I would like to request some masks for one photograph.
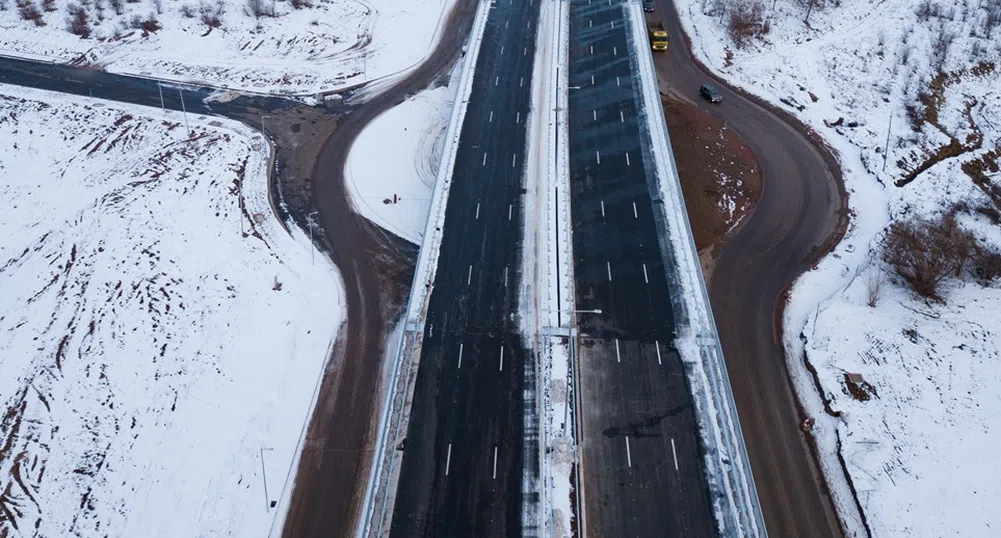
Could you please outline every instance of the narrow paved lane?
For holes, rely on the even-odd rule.
[[[763,167],[764,187],[759,203],[740,228],[728,237],[715,266],[710,294],[744,435],[770,538],[841,538],[842,531],[826,486],[810,448],[799,427],[802,417],[788,374],[776,311],[782,305],[784,289],[839,238],[844,220],[839,169],[829,151],[812,143],[804,134],[805,130],[793,118],[731,89],[692,61],[672,0],[657,0],[657,10],[671,37],[670,51],[655,56],[663,91],[670,91],[703,107],[743,137]],[[699,85],[715,81],[724,99],[720,105],[710,105],[698,96]]]

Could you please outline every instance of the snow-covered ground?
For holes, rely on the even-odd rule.
[[[453,0],[223,0],[50,0],[52,11],[43,10],[44,0],[0,0],[0,37],[0,54],[95,66],[112,71],[263,93],[304,94],[331,91],[396,74],[415,66],[432,50]],[[90,36],[84,39],[68,31],[71,6],[85,6]],[[20,6],[29,1],[40,13],[44,26],[22,19]],[[160,29],[145,32],[141,23],[152,19]],[[254,17],[254,5],[266,15]]]
[[[833,253],[795,284],[785,318],[786,350],[797,391],[808,412],[819,420],[815,432],[825,472],[848,530],[864,536],[863,522],[837,456],[840,449],[866,521],[874,536],[991,536],[1001,527],[1001,486],[986,473],[991,455],[1001,449],[1001,436],[994,418],[1001,409],[997,388],[1001,375],[998,353],[1001,341],[1001,290],[953,281],[946,285],[945,305],[920,302],[899,283],[889,283],[875,309],[863,297],[870,272],[890,273],[877,255],[882,234],[891,220],[940,214],[960,200],[974,209],[993,204],[959,167],[1001,145],[1001,77],[996,67],[1001,57],[1001,4],[972,0],[944,2],[913,0],[844,0],[813,9],[805,26],[806,2],[779,0],[763,4],[772,30],[743,50],[734,46],[720,20],[721,0],[680,0],[679,10],[698,57],[728,80],[792,112],[816,130],[839,152],[853,217],[846,237]],[[1001,248],[1001,229],[974,210],[959,220],[989,247]],[[845,373],[859,373],[875,390],[871,400],[859,401],[849,396]],[[821,395],[802,358],[804,348],[823,389]],[[841,418],[825,415],[823,397]],[[889,157],[883,170],[883,153],[889,132]]]
[[[152,536],[186,538],[194,536],[267,536],[276,514],[266,502],[283,498],[297,445],[328,350],[344,315],[336,270],[320,255],[311,267],[311,246],[299,229],[289,236],[272,214],[266,191],[267,148],[255,133],[235,123],[192,118],[189,137],[177,112],[164,117],[159,110],[76,100],[50,93],[0,85],[0,196],[6,203],[0,222],[0,397],[4,413],[0,426],[0,536]],[[242,179],[246,211],[241,234],[237,188]]]
[[[446,132],[458,85],[458,78],[453,75],[449,85],[423,91],[384,113],[369,124],[356,139],[349,154],[346,166],[346,176],[352,203],[362,215],[390,231],[418,245],[422,243],[440,160],[444,147]],[[385,158],[388,148],[392,148],[393,158]]]

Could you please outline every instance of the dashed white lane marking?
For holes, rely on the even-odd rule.
[[[467,284],[468,286],[471,282],[471,277],[472,265],[470,265],[469,268],[467,276]]]
[[[617,57],[617,47],[613,46],[613,55],[616,55]]]
[[[614,21],[615,20],[611,21],[611,28],[614,28]]]
[[[513,204],[509,204],[508,221],[512,220],[512,218]]]
[[[490,111],[489,118],[488,122],[492,122],[494,114],[494,112],[492,111]]]
[[[595,80],[594,75],[591,75],[591,85],[593,85],[595,84]]]
[[[617,363],[621,363],[621,358],[619,340],[615,338],[615,345],[616,351]]]
[[[516,163],[516,154],[512,154],[512,167],[515,167]]]
[[[493,479],[496,479],[497,463],[498,451],[498,447],[496,446],[494,447],[493,466]],[[672,438],[672,442],[673,444],[673,440]]]
[[[620,122],[624,123],[624,112],[620,110]]]
[[[482,161],[482,165],[485,166],[487,158],[487,154],[488,153],[484,152]]]
[[[589,27],[593,27],[593,22],[590,18],[588,21],[589,25]]]
[[[502,345],[500,349],[500,354],[499,371],[503,371],[504,357],[504,348]]]
[[[589,53],[593,55],[593,45],[589,46],[590,51]]]
[[[460,347],[458,357],[458,364],[457,369],[461,369],[462,358],[464,346],[464,344],[460,343]]]
[[[657,356],[658,364],[658,365],[662,365],[661,357],[661,353],[659,347],[659,341],[655,341],[655,347]]]
[[[507,287],[508,283],[508,268],[509,267],[505,266],[504,271],[504,287]]]
[[[608,280],[611,281],[612,279],[612,277],[610,269],[610,262],[606,262],[607,273],[608,275]]]
[[[643,270],[645,283],[649,284],[647,269],[645,263],[642,264]]]
[[[509,22],[510,21],[505,21],[505,28],[508,28]]]
[[[596,154],[597,164],[600,164],[600,150],[596,150]]]
[[[475,216],[474,218],[478,220],[478,218],[480,211],[480,204],[478,201],[476,208]]]
[[[596,110],[593,110],[593,119],[595,122],[597,118],[596,117]]]
[[[634,219],[638,219],[638,216],[637,207],[635,202],[632,202],[633,211],[634,215]]]
[[[627,153],[625,154],[626,162],[627,166],[630,166],[630,161],[629,154]]]
[[[497,86],[499,82],[499,76],[496,76],[495,79],[495,86]]]
[[[517,112],[516,115],[516,124],[520,124],[520,112]]]
[[[631,454],[630,450],[629,439],[627,435],[625,438],[626,449],[627,455],[627,466],[631,468]]]
[[[523,51],[523,56],[527,56],[527,47],[525,47]]]
[[[521,77],[520,80],[520,87],[523,87],[524,83],[524,77]]]
[[[605,217],[605,206],[603,201],[602,199],[600,203],[601,207],[601,211],[602,217]]]
[[[675,470],[678,471],[679,469],[677,458],[675,442],[674,438],[671,439],[672,452],[674,463]]]
[[[616,76],[616,82],[617,86],[620,86],[620,77],[618,76]]]
[[[447,454],[446,465],[445,476],[448,476],[450,467],[451,446],[450,442],[448,445]]]
[[[502,46],[500,50],[500,51],[501,56],[504,52],[504,46]]]

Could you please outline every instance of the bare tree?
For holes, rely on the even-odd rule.
[[[740,49],[749,44],[752,39],[762,37],[770,31],[770,24],[764,17],[764,8],[760,1],[754,0],[739,0],[731,10],[728,27],[729,36]]]
[[[74,4],[70,4],[67,8],[69,16],[68,19],[68,30],[73,34],[85,39],[91,36],[91,30],[86,9],[81,6]]]
[[[34,22],[36,26],[40,27],[46,25],[41,12],[32,0],[24,0],[18,3],[19,16],[24,20],[30,20]]]
[[[914,292],[923,297],[942,301],[937,289],[942,281],[951,276],[959,277],[979,250],[975,237],[969,232],[960,228],[954,216],[950,212],[937,220],[918,220],[895,222],[891,225],[885,240],[883,255],[885,261],[907,282]]]
[[[866,286],[867,305],[870,307],[876,307],[886,280],[884,272],[878,267],[873,267],[868,273],[865,280]]]

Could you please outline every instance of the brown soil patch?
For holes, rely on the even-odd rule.
[[[756,158],[737,133],[694,104],[666,95],[661,95],[667,123],[674,134],[671,139],[689,217],[703,269],[708,279],[711,274],[716,252],[726,234],[748,214],[762,194],[762,172]]]

